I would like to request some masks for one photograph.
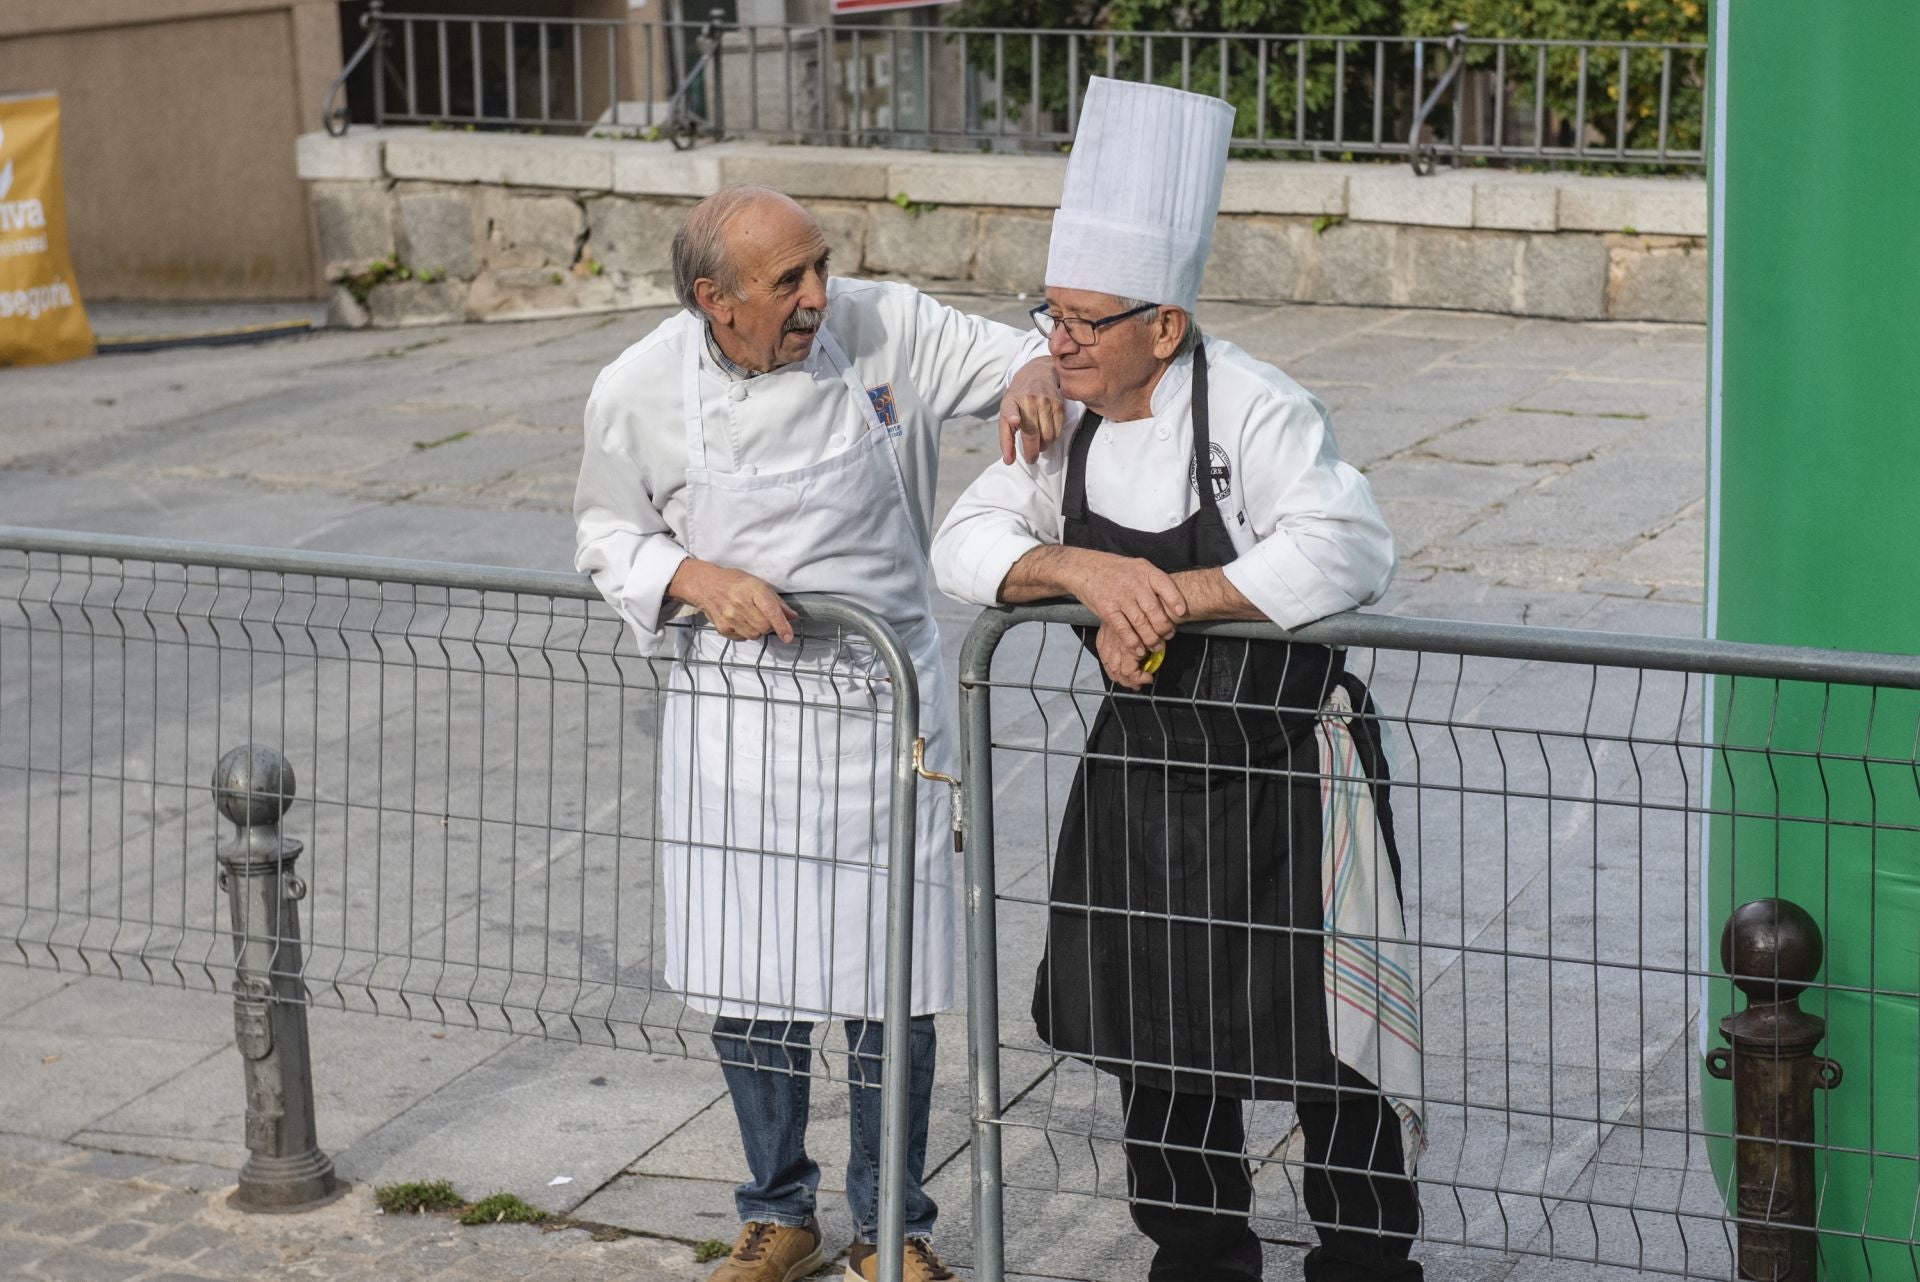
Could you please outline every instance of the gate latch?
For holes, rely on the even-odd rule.
[[[924,736],[916,738],[913,748],[913,766],[916,773],[921,778],[948,784],[951,794],[951,820],[953,836],[953,848],[956,854],[964,852],[964,815],[962,782],[958,778],[926,768],[924,761],[926,741]]]

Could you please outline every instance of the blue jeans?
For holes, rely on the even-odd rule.
[[[820,1171],[804,1147],[810,1104],[811,1022],[716,1018],[712,1036],[730,1090],[751,1178],[736,1188],[736,1208],[741,1219],[801,1226],[814,1215]],[[878,1230],[878,1177],[881,1149],[883,1024],[876,1020],[849,1020],[845,1026],[849,1054],[850,1154],[845,1184],[859,1242],[873,1242]],[[938,1209],[923,1187],[936,1043],[933,1016],[913,1017],[909,1041],[908,1150],[906,1164],[906,1231],[909,1237],[930,1238]]]

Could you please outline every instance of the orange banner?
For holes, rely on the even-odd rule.
[[[94,338],[75,285],[66,236],[58,133],[59,111],[57,95],[43,94],[0,97],[0,367],[48,363],[92,355]]]

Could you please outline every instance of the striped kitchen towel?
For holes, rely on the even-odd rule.
[[[1425,1147],[1420,997],[1414,977],[1413,948],[1406,938],[1404,915],[1375,806],[1373,790],[1349,725],[1356,712],[1346,688],[1336,687],[1322,709],[1317,732],[1321,781],[1323,833],[1322,883],[1325,938],[1323,960],[1329,1034],[1338,1060],[1382,1089],[1401,1121],[1404,1161],[1410,1175]]]

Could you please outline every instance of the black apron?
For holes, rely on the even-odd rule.
[[[1054,859],[1046,952],[1037,974],[1033,1013],[1039,1034],[1051,1047],[1153,1089],[1248,1098],[1318,1098],[1331,1086],[1361,1084],[1334,1056],[1328,1035],[1322,969],[1321,804],[1315,714],[1342,675],[1341,655],[1321,645],[1175,636],[1151,685],[1137,694],[1109,682],[1068,799]],[[1087,510],[1085,461],[1102,419],[1090,414],[1070,443],[1063,502],[1064,544],[1147,560],[1168,573],[1222,566],[1238,557],[1214,497],[1204,348],[1193,357],[1193,473],[1199,488],[1199,510],[1180,525],[1157,533],[1130,529]],[[1368,709],[1363,686],[1348,677],[1356,708]],[[1391,835],[1382,788],[1377,790],[1383,828]],[[1367,742],[1361,752],[1377,767],[1377,742]]]

